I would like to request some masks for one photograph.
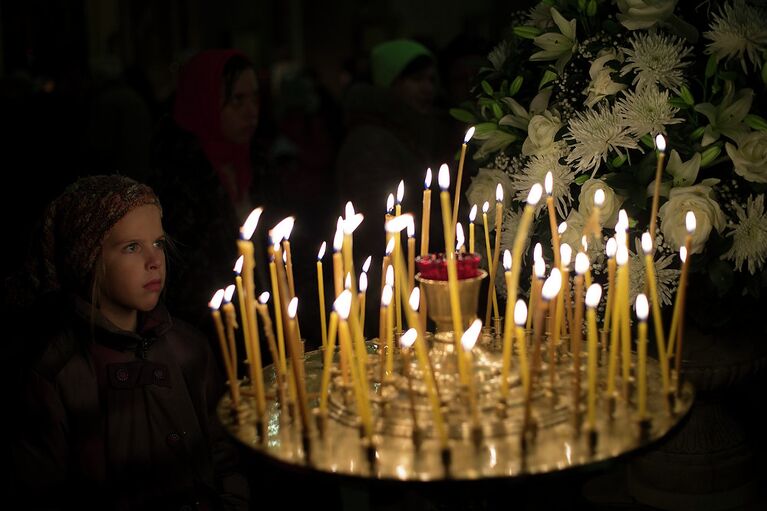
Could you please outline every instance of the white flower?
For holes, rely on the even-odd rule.
[[[665,171],[673,177],[672,181],[661,182],[660,195],[667,198],[672,187],[681,187],[692,186],[696,180],[700,169],[701,159],[701,153],[696,152],[688,161],[683,162],[678,152],[674,148],[671,152]],[[647,196],[652,197],[654,193],[655,179],[648,185],[647,192]]]
[[[604,192],[605,198],[604,202],[599,212],[599,220],[601,228],[608,228],[612,229],[617,221],[618,213],[625,199],[615,194],[613,189],[600,179],[590,179],[583,183],[578,200],[578,211],[584,219],[590,218],[594,208],[594,195],[596,191],[600,189]]]
[[[541,114],[533,116],[530,120],[528,126],[528,136],[525,140],[522,147],[522,154],[526,156],[537,155],[555,150],[558,152],[563,143],[562,141],[555,142],[555,136],[562,126],[561,120],[556,112],[553,113],[547,110]]]
[[[755,197],[749,196],[745,211],[742,206],[734,202],[732,204],[736,211],[739,221],[738,225],[732,225],[733,230],[726,235],[733,238],[733,245],[726,253],[722,255],[722,259],[734,261],[736,270],[740,271],[744,262],[746,262],[748,270],[752,275],[762,268],[767,257],[767,216],[764,211],[764,195],[759,194]]]
[[[560,243],[562,244],[566,243],[569,244],[574,254],[581,250],[582,245],[581,241],[586,219],[579,213],[577,209],[572,208],[565,220],[567,227],[560,237]],[[574,255],[572,259],[574,260]]]
[[[530,58],[531,61],[543,61],[556,60],[555,67],[561,72],[565,65],[570,59],[577,46],[576,33],[576,20],[573,19],[568,22],[553,6],[550,11],[552,18],[559,29],[561,33],[552,32],[548,32],[536,37],[533,41],[535,45],[543,50],[533,54]]]
[[[468,200],[468,204],[476,204],[480,206],[486,202],[494,205],[496,201],[496,187],[500,183],[504,191],[503,200],[504,210],[510,206],[512,197],[513,189],[511,181],[507,173],[498,169],[480,168],[476,176],[474,176],[466,192],[466,196]]]
[[[608,154],[612,150],[622,154],[619,148],[638,148],[635,140],[631,137],[617,112],[605,107],[599,107],[598,110],[586,110],[577,114],[569,123],[569,133],[564,137],[574,142],[571,153],[567,158],[567,163],[573,163],[577,161],[577,172],[592,170],[592,176],[597,172],[601,161],[607,161]]]
[[[767,183],[767,132],[761,131],[754,131],[737,139],[738,145],[737,147],[729,142],[725,144],[727,153],[734,165],[734,171],[748,181],[760,183]]]
[[[527,16],[528,20],[527,25],[531,25],[544,30],[554,26],[554,22],[551,16],[550,9],[544,2],[540,2],[530,9]]]
[[[669,94],[668,90],[661,92],[656,86],[652,86],[625,93],[625,97],[618,100],[616,104],[616,110],[620,117],[623,124],[631,134],[638,138],[647,134],[666,133],[665,126],[683,122],[683,118],[675,118],[674,115],[678,112],[678,108],[672,107],[669,101]]]
[[[690,47],[686,47],[681,39],[656,33],[635,33],[630,40],[631,48],[623,48],[629,63],[621,69],[621,77],[633,71],[635,75],[632,82],[639,89],[654,85],[661,85],[676,92],[685,82],[683,75],[683,68],[691,63],[682,61],[693,51]]]
[[[752,89],[741,89],[735,94],[732,82],[725,81],[725,93],[721,105],[715,106],[710,103],[697,104],[693,109],[705,115],[709,119],[709,124],[705,129],[701,145],[706,146],[716,141],[722,134],[732,139],[736,139],[747,131],[743,121],[751,107],[754,94]]]
[[[654,261],[654,270],[659,302],[661,306],[672,305],[672,295],[678,284],[680,270],[670,269],[667,267],[672,264],[676,256],[675,254],[671,254]],[[646,281],[646,262],[639,238],[635,239],[636,252],[631,252],[629,263],[629,297],[630,303],[633,303],[639,293],[646,293],[647,284]]]
[[[627,85],[612,81],[611,74],[617,70],[605,65],[607,62],[620,59],[616,51],[612,50],[607,53],[597,58],[590,66],[589,74],[591,79],[589,85],[581,92],[588,95],[585,104],[588,108],[592,108],[596,104],[603,99],[627,88]]]
[[[552,195],[555,204],[560,215],[564,216],[565,208],[573,201],[570,192],[570,188],[575,176],[574,170],[568,165],[560,163],[559,151],[552,151],[541,155],[532,157],[522,171],[512,175],[512,185],[515,191],[515,198],[521,201],[525,200],[532,186],[537,183],[543,184],[547,173],[551,171],[553,180]],[[539,201],[539,208],[543,206],[544,201]]]
[[[690,254],[701,253],[713,227],[719,232],[725,227],[725,219],[719,205],[712,197],[713,192],[711,187],[706,184],[700,184],[696,186],[672,188],[668,201],[659,208],[658,216],[661,221],[661,230],[670,247],[674,250],[678,250],[680,246],[684,245],[687,234],[685,219],[687,212],[691,211],[695,214],[697,226],[692,236]]]
[[[747,73],[746,56],[750,60],[755,70],[760,70],[762,63],[761,55],[767,48],[767,26],[765,22],[767,14],[764,10],[751,6],[742,0],[735,0],[734,2],[724,5],[718,14],[713,14],[713,20],[710,26],[711,30],[704,33],[704,36],[712,42],[707,45],[706,53],[715,55],[717,60],[736,58],[740,60],[743,71]]]
[[[678,0],[618,0],[617,3],[621,13],[617,15],[617,18],[628,30],[647,29],[653,26],[657,23],[664,21],[672,15]]]

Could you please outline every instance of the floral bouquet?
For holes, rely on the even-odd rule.
[[[600,211],[603,240],[587,248],[598,279],[604,264],[604,242],[612,233],[619,209],[625,208],[631,221],[631,299],[644,289],[645,271],[638,239],[649,227],[658,153],[653,139],[661,133],[667,142],[655,236],[655,271],[661,303],[672,304],[680,273],[679,247],[684,244],[686,211],[694,211],[697,221],[691,252],[687,312],[702,328],[729,325],[765,310],[762,298],[767,286],[767,217],[763,198],[767,180],[767,122],[764,118],[764,89],[767,82],[767,11],[744,0],[732,0],[722,4],[692,3],[686,11],[673,0],[544,0],[530,10],[513,13],[510,35],[488,55],[489,65],[477,76],[476,101],[450,110],[453,117],[475,126],[474,157],[481,167],[467,189],[468,205],[492,203],[497,182],[504,188],[505,208],[501,247],[511,249],[521,208],[530,188],[551,172],[558,221],[568,223],[561,241],[579,248],[585,218],[590,218],[595,190],[602,188],[606,200]],[[549,224],[539,207],[532,238],[551,252]]]

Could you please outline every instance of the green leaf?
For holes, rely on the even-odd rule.
[[[504,149],[513,142],[517,140],[516,135],[501,130],[497,130],[490,134],[480,147],[478,151],[480,154],[485,155],[499,151]]]
[[[683,85],[680,89],[680,93],[679,94],[680,96],[685,102],[686,103],[691,106],[695,104],[695,101],[693,96],[691,92],[687,86]]]
[[[704,168],[712,164],[721,153],[721,146],[717,145],[713,145],[709,147],[702,153],[701,158],[700,168]]]
[[[466,123],[472,123],[476,122],[476,118],[473,113],[464,109],[458,108],[452,108],[448,111],[451,116],[459,121]]]
[[[682,97],[678,96],[674,96],[674,97],[669,98],[668,103],[677,108],[683,109],[687,109],[691,107],[691,104],[687,103]]]
[[[618,168],[622,166],[627,160],[627,155],[619,155],[614,158],[611,163],[613,167]]]
[[[509,87],[509,96],[514,96],[520,90],[524,80],[523,77],[518,75],[513,81]]]
[[[767,84],[767,64],[766,64],[762,66],[761,73],[761,78],[764,84]]]
[[[499,129],[497,124],[494,122],[484,122],[475,125],[475,132],[473,138],[479,140],[485,140],[489,138],[493,133]]]
[[[581,185],[586,182],[590,178],[590,174],[586,173],[588,174],[583,174],[575,178],[574,181],[576,184]]]
[[[718,62],[714,54],[711,54],[707,62],[705,73],[705,78],[710,78],[714,76],[716,72]]]
[[[503,117],[504,113],[499,104],[495,102],[491,105],[493,112],[496,119],[499,119]]]
[[[730,71],[721,71],[717,74],[721,79],[730,81],[734,81],[737,79],[738,75],[736,72]]]
[[[587,7],[586,12],[589,17],[592,17],[596,15],[597,11],[597,5],[595,0],[589,0]]]
[[[533,39],[541,34],[542,30],[536,27],[532,26],[515,26],[512,30],[515,35],[521,38],[528,39]]]
[[[763,131],[767,131],[767,120],[760,116],[755,114],[749,114],[744,118],[744,122],[750,127],[755,130]]]
[[[485,93],[490,96],[493,96],[494,92],[492,86],[485,80],[481,81],[481,85]]]
[[[650,134],[646,134],[640,138],[640,140],[646,147],[650,148],[654,148],[655,146],[654,141],[651,135]]]
[[[701,126],[696,129],[690,134],[690,140],[695,140],[700,139],[703,135],[705,131],[705,127]]]
[[[539,84],[538,89],[542,89],[545,85],[552,81],[557,79],[558,77],[557,73],[554,72],[550,70],[546,70]]]

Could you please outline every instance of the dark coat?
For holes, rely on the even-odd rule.
[[[162,304],[140,319],[138,333],[122,331],[99,316],[90,321],[90,305],[78,301],[68,324],[53,336],[27,379],[12,450],[19,493],[32,499],[31,507],[97,509],[177,509],[186,504],[207,503],[212,508],[247,508],[247,483],[235,470],[237,454],[215,417],[215,407],[223,391],[207,341],[194,329],[179,321],[172,321]]]

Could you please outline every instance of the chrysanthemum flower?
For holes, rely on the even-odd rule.
[[[749,5],[743,0],[735,0],[734,2],[724,5],[718,14],[713,14],[713,20],[710,26],[711,30],[704,33],[704,36],[712,42],[707,45],[706,52],[715,55],[718,61],[724,59],[739,58],[743,72],[747,72],[746,57],[750,60],[755,70],[760,70],[762,63],[761,55],[767,48],[767,26],[765,22],[767,15],[765,10]]]
[[[537,183],[543,184],[547,173],[551,170],[553,179],[552,196],[560,217],[564,217],[567,206],[572,202],[570,187],[575,177],[575,170],[569,165],[560,162],[560,155],[558,151],[553,151],[531,157],[522,171],[512,176],[512,187],[515,192],[514,199],[524,201],[533,185]]]
[[[631,48],[623,48],[628,64],[621,69],[621,77],[631,72],[636,73],[632,82],[640,90],[653,85],[660,85],[675,92],[685,83],[683,71],[690,62],[683,59],[691,54],[692,49],[685,46],[681,39],[657,33],[636,33],[630,40]]]
[[[626,92],[624,97],[617,101],[615,110],[621,118],[622,123],[633,136],[640,138],[646,134],[666,133],[665,125],[682,123],[684,119],[673,117],[679,111],[669,103],[669,94],[668,90],[661,92],[655,85],[638,90]]]
[[[734,228],[726,235],[733,238],[733,244],[729,251],[723,254],[722,258],[733,261],[736,269],[740,271],[744,261],[750,273],[754,274],[763,267],[767,254],[767,216],[764,211],[764,195],[757,195],[756,198],[750,196],[747,201],[746,208],[734,202],[732,206],[736,211],[739,223],[730,227]]]
[[[593,175],[598,169],[601,161],[606,161],[611,150],[621,154],[621,148],[638,148],[637,144],[622,121],[621,117],[615,110],[605,107],[599,107],[598,110],[587,110],[576,115],[569,123],[569,133],[563,137],[574,142],[571,153],[567,158],[567,163],[577,163],[576,171],[581,172],[591,170]]]

